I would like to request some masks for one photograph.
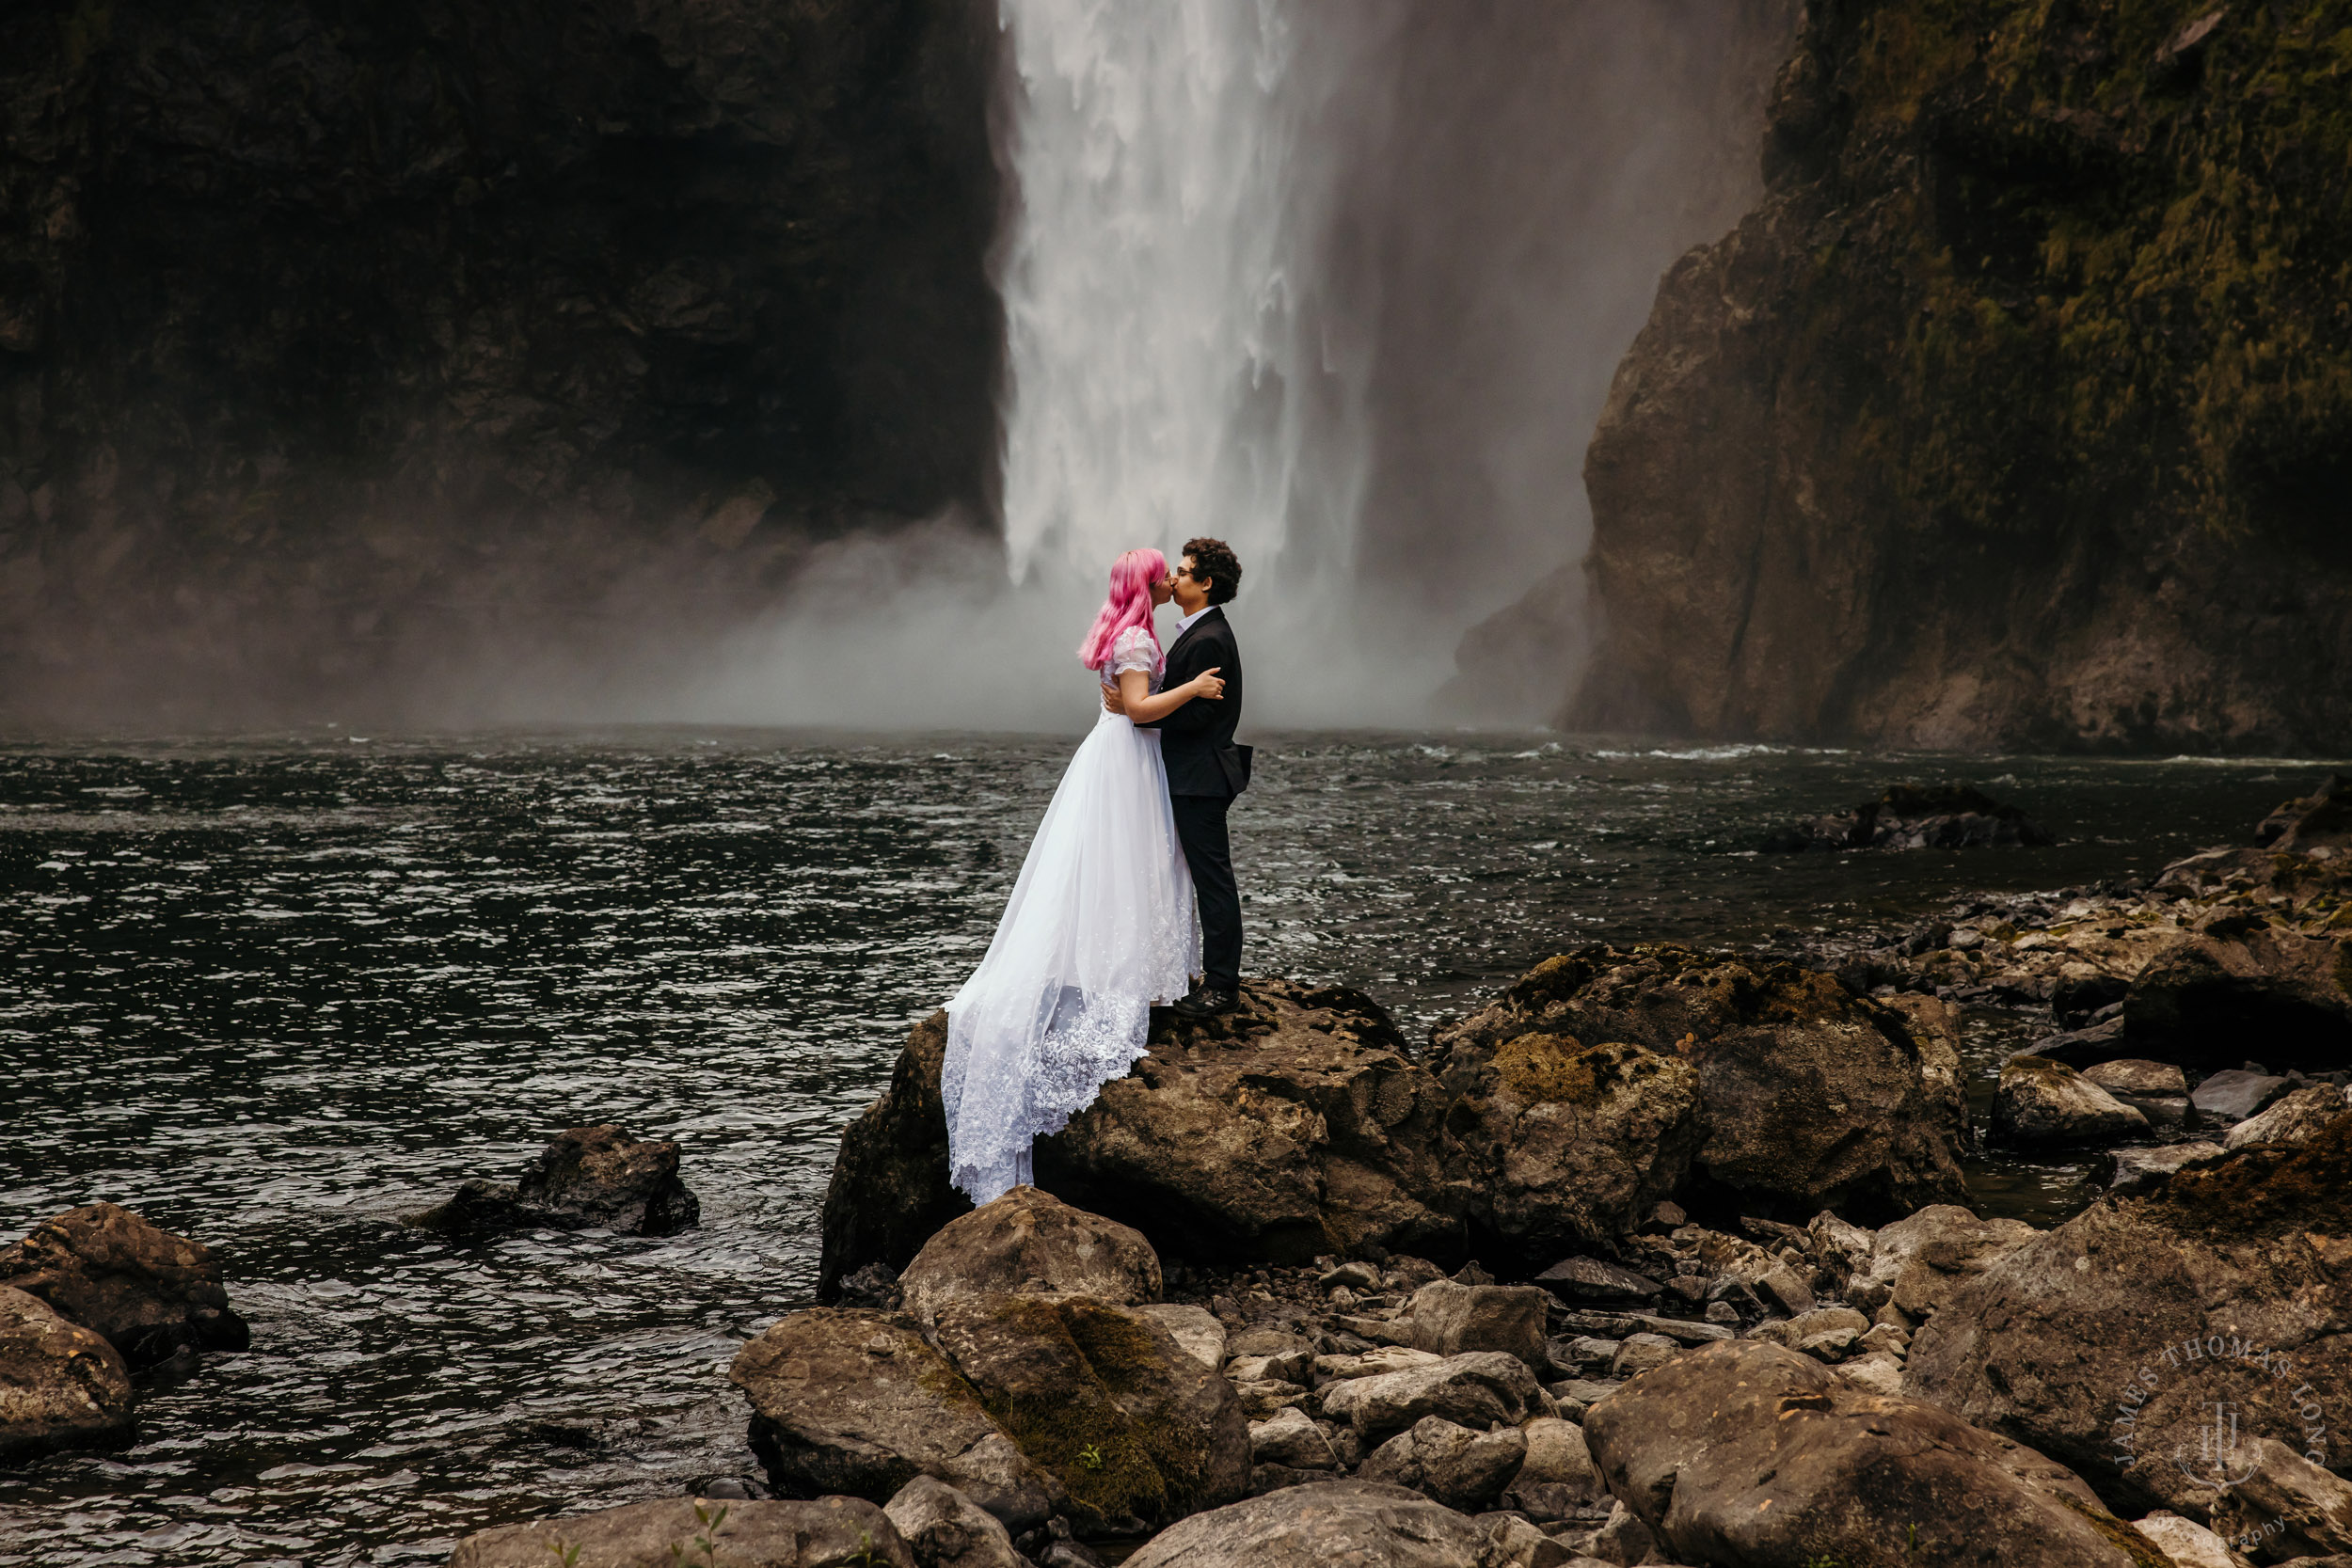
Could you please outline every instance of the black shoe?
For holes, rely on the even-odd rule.
[[[1171,1005],[1172,1010],[1182,1017],[1197,1019],[1209,1017],[1233,1010],[1238,1006],[1238,997],[1234,989],[1212,987],[1203,984],[1194,986],[1188,992]]]

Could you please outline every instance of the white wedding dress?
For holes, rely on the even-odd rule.
[[[1096,723],[1073,757],[1045,812],[989,949],[975,974],[947,1005],[950,1022],[941,1078],[952,1181],[980,1205],[1030,1180],[1032,1140],[1055,1132],[1148,1051],[1149,1009],[1184,994],[1200,963],[1192,882],[1177,841],[1158,734],[1100,710]],[[1155,645],[1142,627],[1121,633],[1098,674],[1105,687],[1125,671],[1146,671],[1155,692],[1160,685]]]

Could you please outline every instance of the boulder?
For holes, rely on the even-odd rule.
[[[161,1363],[181,1350],[244,1350],[251,1342],[247,1326],[229,1306],[218,1263],[206,1245],[163,1230],[131,1211],[104,1202],[71,1209],[38,1227],[22,1240],[0,1250],[0,1283],[40,1299],[72,1323],[89,1328],[110,1341],[133,1371]]]
[[[2352,1285],[2352,1227],[2342,1195],[2352,1188],[2352,1111],[2299,1149],[2256,1145],[2153,1180],[2142,1194],[2106,1196],[2061,1227],[2030,1240],[1953,1291],[1914,1338],[1905,1390],[2072,1465],[2111,1500],[2137,1513],[2161,1508],[2201,1521],[2209,1516],[2222,1483],[2195,1459],[2216,1405],[2233,1406],[2246,1446],[2265,1438],[2303,1446],[2307,1404],[2328,1413],[2352,1408],[2352,1322],[2343,1308]]]
[[[916,1476],[890,1499],[882,1511],[908,1546],[918,1568],[1025,1568],[1003,1524],[961,1493],[930,1476]]]
[[[1182,1349],[1214,1371],[1225,1362],[1228,1338],[1224,1324],[1212,1313],[1201,1307],[1174,1304],[1143,1304],[1134,1308],[1168,1331]]]
[[[2296,1148],[2309,1142],[2352,1104],[2352,1093],[2329,1084],[2296,1089],[2230,1130],[2224,1140],[2226,1148],[2234,1149],[2257,1143]]]
[[[1662,945],[1589,947],[1548,960],[1519,979],[1501,1000],[1435,1036],[1435,1065],[1460,1099],[1449,1122],[1465,1144],[1478,1192],[1471,1215],[1501,1257],[1534,1266],[1638,1228],[1661,1202],[1735,1193],[1745,1212],[1808,1214],[1823,1208],[1882,1219],[1964,1194],[1956,1156],[1964,1134],[1956,1058],[1942,1029],[1850,991],[1834,977],[1784,962]]]
[[[1674,1338],[1650,1333],[1635,1333],[1624,1339],[1611,1359],[1610,1370],[1613,1376],[1621,1379],[1631,1377],[1664,1365],[1683,1353],[1684,1347]]]
[[[1981,1431],[1930,1404],[1867,1394],[1822,1365],[1776,1345],[1747,1341],[1704,1346],[1639,1379],[1585,1415],[1584,1434],[1610,1490],[1652,1531],[1664,1554],[1688,1561],[1740,1563],[1745,1568],[1803,1568],[1824,1561],[1874,1562],[1916,1553],[1922,1561],[2001,1563],[2002,1568],[2167,1568],[2159,1553],[2112,1516],[2080,1478],[2037,1454]]]
[[[1982,1273],[2006,1254],[2042,1233],[2024,1222],[2006,1219],[1980,1220],[1965,1208],[1938,1204],[1877,1231],[1867,1266],[1843,1287],[1849,1301],[1867,1312],[1891,1304],[1915,1321],[1934,1312],[1958,1286]]]
[[[899,1275],[902,1309],[919,1321],[930,1323],[943,1307],[986,1295],[1072,1294],[1120,1307],[1156,1303],[1163,1286],[1158,1256],[1138,1231],[1068,1205],[1036,1187],[1017,1187],[984,1207],[952,1220],[930,1239]]]
[[[2158,1511],[2134,1522],[2134,1528],[2162,1552],[2174,1568],[2236,1568],[2237,1562],[2226,1542],[2200,1524],[2165,1511]]]
[[[2142,1112],[2124,1104],[2066,1065],[2042,1056],[2011,1057],[2002,1065],[1992,1112],[1993,1129],[2015,1145],[2037,1146],[2111,1141],[2149,1131],[2149,1123]]]
[[[2232,1068],[2214,1074],[2200,1082],[2190,1097],[2198,1111],[2205,1117],[2227,1124],[2249,1119],[2289,1092],[2293,1085],[2283,1077]]]
[[[477,1179],[467,1180],[448,1202],[406,1217],[411,1226],[450,1233],[482,1233],[519,1228],[607,1229],[617,1233],[655,1236],[674,1234],[699,1223],[699,1200],[678,1177],[679,1147],[674,1142],[634,1142],[618,1127],[610,1124],[564,1131],[526,1164],[518,1180],[511,1185]]]
[[[1510,1508],[1513,1495],[1526,1497],[1538,1487],[1560,1489],[1550,1499],[1555,1517],[1601,1504],[1608,1497],[1593,1462],[1582,1429],[1576,1421],[1546,1417],[1528,1421],[1522,1429],[1526,1452],[1518,1471],[1511,1479],[1502,1505]]]
[[[1488,1350],[1512,1354],[1537,1370],[1549,1366],[1545,1348],[1549,1294],[1535,1287],[1470,1286],[1439,1279],[1421,1287],[1410,1302],[1413,1347],[1442,1357]]]
[[[16,1464],[56,1450],[128,1447],[134,1438],[132,1392],[128,1370],[120,1354],[98,1332],[65,1320],[47,1303],[19,1289],[0,1287],[0,1464]]]
[[[817,1308],[789,1315],[745,1346],[735,1359],[728,1377],[752,1402],[750,1442],[776,1489],[789,1497],[846,1494],[885,1503],[919,1473],[957,1485],[1001,1520],[1025,1526],[1042,1519],[1065,1500],[1059,1482],[1023,1454],[1011,1437],[991,1418],[975,1390],[909,1318],[869,1309]]]
[[[1359,1481],[1338,1481],[1291,1487],[1185,1519],[1151,1540],[1126,1561],[1126,1568],[1327,1568],[1332,1564],[1362,1564],[1366,1568],[1493,1568],[1487,1530],[1473,1519],[1406,1488]]]
[[[1433,1415],[1482,1432],[1501,1424],[1516,1425],[1538,1409],[1542,1392],[1523,1360],[1506,1353],[1455,1354],[1432,1365],[1340,1382],[1322,1390],[1322,1411],[1328,1419],[1349,1423],[1359,1436],[1373,1441]]]
[[[1656,1299],[1663,1289],[1657,1280],[1621,1266],[1591,1258],[1570,1257],[1554,1263],[1534,1277],[1534,1283],[1575,1304],[1647,1302]]]
[[[1248,1427],[1234,1386],[1191,1356],[1157,1321],[1137,1311],[1067,1295],[1009,1295],[946,1304],[937,1319],[937,1340],[991,1417],[1067,1493],[1072,1521],[1084,1528],[1117,1528],[1136,1519],[1154,1527],[1247,1495],[1251,1464]]]
[[[1840,851],[1844,850],[2047,847],[2057,840],[2017,807],[1995,801],[1972,786],[1896,784],[1847,813],[1804,819],[1768,833],[1759,846],[1767,852]]]
[[[2248,1445],[2233,1472],[2233,1481],[2215,1504],[2213,1522],[2216,1530],[2232,1541],[2246,1543],[2252,1553],[2272,1561],[2352,1553],[2352,1484],[2273,1436],[2264,1435]]]
[[[940,1009],[912,1028],[884,1093],[844,1132],[822,1207],[818,1297],[820,1302],[837,1302],[842,1280],[860,1270],[879,1263],[894,1274],[905,1267],[931,1235],[974,1206],[949,1182],[946,1118],[939,1087],[948,1016]]]
[[[1338,1464],[1327,1437],[1303,1411],[1288,1407],[1248,1429],[1252,1464],[1273,1464],[1298,1470],[1328,1471]]]
[[[559,1561],[572,1568],[660,1568],[703,1558],[737,1568],[916,1568],[918,1560],[880,1506],[857,1498],[834,1497],[810,1501],[729,1501],[667,1498],[479,1531],[458,1542],[449,1568],[543,1568]]]
[[[1250,980],[1238,1011],[1197,1022],[1156,1014],[1149,1054],[1036,1150],[1037,1184],[1069,1203],[1136,1227],[1165,1256],[1295,1263],[1378,1245],[1392,1252],[1460,1254],[1467,1191],[1444,1123],[1450,1094],[1408,1055],[1403,1037],[1378,1006],[1351,990]],[[947,1187],[944,1117],[937,1088],[945,1014],[914,1029],[886,1093],[845,1135],[825,1205],[819,1294],[828,1298],[845,1275],[876,1259],[901,1268],[933,1231],[968,1207]]]
[[[2249,1042],[2259,1041],[2262,1059],[2276,1068],[2323,1071],[2352,1066],[2352,998],[2338,979],[2342,939],[2334,935],[2312,935],[2244,911],[2226,911],[2153,954],[2133,979],[2122,1014],[2133,1054],[2209,1069],[2234,1065],[2249,1053]]]
[[[1527,1447],[1526,1435],[1517,1427],[1502,1427],[1483,1433],[1436,1417],[1427,1417],[1385,1442],[1366,1458],[1359,1473],[1361,1480],[1414,1488],[1444,1505],[1472,1513],[1488,1508],[1522,1465]]]
[[[2221,1145],[2204,1142],[2115,1149],[2107,1157],[2106,1184],[2109,1190],[2119,1194],[2139,1191],[2160,1177],[2165,1177],[2193,1162],[2221,1157],[2226,1151]]]
[[[2119,1097],[2156,1098],[2185,1097],[2190,1086],[2182,1069],[2174,1064],[2127,1058],[2103,1062],[2080,1069],[2083,1079]]]

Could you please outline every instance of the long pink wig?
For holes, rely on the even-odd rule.
[[[1115,561],[1110,571],[1108,595],[1077,654],[1082,666],[1096,671],[1110,656],[1114,642],[1120,633],[1138,625],[1147,630],[1155,651],[1154,669],[1165,667],[1152,624],[1153,609],[1151,586],[1168,574],[1167,562],[1162,552],[1152,547],[1127,550]]]

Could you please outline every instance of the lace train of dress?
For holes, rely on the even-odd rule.
[[[1148,1050],[1149,1008],[1184,993],[1200,962],[1192,885],[1177,843],[1158,735],[1105,711],[1073,757],[1035,835],[1000,924],[978,969],[947,1005],[950,1023],[941,1079],[953,1182],[981,1205],[1028,1179],[1032,1141],[1060,1129]],[[1153,645],[1135,631],[1122,636],[1104,672],[1152,668]]]

